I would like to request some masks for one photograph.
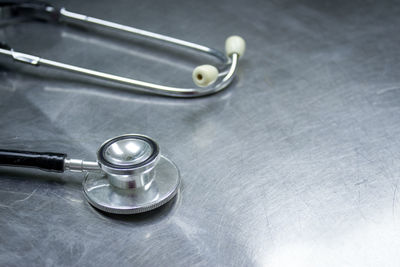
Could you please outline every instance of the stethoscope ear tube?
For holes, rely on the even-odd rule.
[[[25,167],[36,168],[47,171],[56,172],[64,172],[64,163],[67,155],[62,153],[42,152],[21,151],[13,150],[0,150],[0,165]]]
[[[192,50],[215,57],[222,64],[217,67],[209,65],[203,65],[196,67],[192,74],[193,80],[197,87],[180,87],[158,84],[98,71],[43,58],[33,55],[17,51],[7,46],[0,46],[0,54],[12,57],[14,61],[30,64],[36,66],[42,65],[90,76],[132,86],[136,90],[161,95],[175,97],[182,97],[186,98],[204,96],[219,92],[228,86],[232,81],[237,71],[239,58],[243,55],[245,48],[245,41],[240,36],[231,36],[226,41],[226,55],[222,52],[212,48],[156,33],[108,21],[69,11],[64,8],[58,8],[42,1],[25,1],[21,0],[13,1],[4,1],[0,0],[0,8],[7,7],[10,11],[10,15],[16,17],[32,18],[47,21],[74,23],[82,23],[94,26],[98,26],[155,40],[165,43]]]

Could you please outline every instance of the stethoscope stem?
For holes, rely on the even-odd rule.
[[[92,161],[88,161],[77,159],[70,159],[66,158],[64,161],[64,170],[67,170],[75,172],[94,171],[101,171],[101,169],[98,163],[99,162]]]

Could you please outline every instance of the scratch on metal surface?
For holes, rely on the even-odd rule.
[[[220,218],[217,225],[217,229],[216,231],[217,233],[221,233],[221,231],[223,227],[223,223],[225,216],[224,216],[221,214]],[[223,242],[222,244],[221,239],[219,235],[217,237],[217,249],[216,253],[217,255],[221,255],[221,245],[223,245]]]
[[[358,186],[366,183],[369,181],[367,179],[363,179],[363,180],[356,183],[353,185]]]
[[[82,201],[77,199],[67,198],[64,197],[54,192],[52,192],[50,193],[61,199],[67,202],[74,202],[81,203]]]
[[[9,205],[3,204],[0,203],[0,207],[3,208],[13,209],[13,206],[17,203],[26,201],[32,197],[36,192],[40,186],[39,186],[36,188],[30,193],[25,198],[14,201],[10,204]],[[14,194],[27,194],[25,193],[17,192],[13,191],[1,190],[0,191],[9,193]]]
[[[39,187],[39,186],[33,190],[28,196],[22,199],[14,201],[11,205],[11,206],[17,203],[26,201],[27,200],[31,198],[36,192]]]
[[[366,221],[368,221],[367,217],[365,216],[363,211],[362,210],[361,205],[362,207],[361,200],[361,193],[359,189],[358,192],[357,207],[357,209],[361,217]]]
[[[13,208],[9,205],[0,204],[0,208],[6,208],[11,209]]]
[[[392,213],[394,219],[395,217],[395,211],[396,207],[397,193],[398,183],[396,183],[395,186],[393,194],[392,203]]]
[[[390,87],[382,89],[378,91],[377,92],[378,95],[383,94],[390,91],[400,90],[400,86],[392,86],[394,87]]]
[[[261,201],[261,205],[264,212],[263,213],[266,224],[266,229],[265,227],[264,231],[269,233],[273,247],[275,247],[275,240],[273,236],[273,227],[271,223],[269,218],[267,204],[265,201]],[[262,186],[263,190],[262,193],[263,195],[263,199],[268,199],[267,192],[264,185]]]
[[[200,236],[205,233],[203,229],[202,229],[191,221],[192,222],[186,222],[181,218],[175,217],[172,221],[182,232],[187,239],[188,240],[193,243],[198,253],[205,250],[203,249],[207,247],[207,246],[203,241]]]

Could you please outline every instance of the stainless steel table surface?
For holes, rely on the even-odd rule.
[[[35,68],[0,56],[0,148],[63,152],[72,157],[94,160],[96,150],[104,140],[120,134],[135,133],[149,135],[159,142],[162,151],[179,166],[183,181],[179,194],[171,203],[152,212],[134,216],[115,216],[97,211],[84,200],[81,187],[82,174],[54,174],[31,169],[0,167],[0,266],[364,266],[400,266],[400,72],[400,1],[320,1],[314,0],[252,1],[56,1],[69,10],[223,49],[225,38],[232,34],[242,35],[247,41],[247,50],[234,83],[225,92],[197,99],[179,99],[147,95],[129,91],[129,87],[42,67]],[[68,63],[144,80],[174,85],[191,85],[191,71],[198,64],[212,63],[209,58],[126,35],[77,25],[73,26],[36,22],[1,27],[0,37],[17,50]]]

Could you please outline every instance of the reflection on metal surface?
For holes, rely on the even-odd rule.
[[[104,154],[103,153],[105,159],[114,164],[123,165],[130,165],[139,163],[145,161],[153,153],[152,149],[148,143],[142,140],[124,139],[113,143],[105,149]]]
[[[311,239],[305,239],[297,238],[294,240],[281,240],[280,246],[272,248],[269,252],[265,253],[258,263],[261,265],[275,267],[289,267],[296,266],[300,267],[319,266],[330,266],[334,267],[349,266],[361,266],[359,262],[366,263],[366,266],[380,266],[389,259],[398,259],[398,249],[400,246],[400,241],[394,241],[400,238],[399,226],[392,220],[388,218],[392,215],[386,214],[384,220],[379,223],[371,221],[366,221],[362,223],[363,227],[351,229],[344,229],[343,231],[332,236],[332,232],[325,233],[330,237],[329,241],[322,236]],[[383,266],[391,266],[395,267],[400,261],[395,260]]]
[[[85,89],[88,87],[76,88],[78,86],[73,86],[59,87],[44,85],[44,90],[51,92],[58,92],[63,93],[67,95],[71,94],[78,95],[92,96],[96,96],[109,99],[114,101],[114,100],[126,102],[135,102],[139,103],[152,105],[171,106],[193,106],[193,102],[189,102],[184,100],[180,100],[172,99],[174,100],[155,98],[156,97],[151,98],[144,96],[127,97],[126,95],[122,95],[109,92],[106,91],[102,92],[96,89]],[[232,94],[231,90],[220,93],[207,101],[214,102],[218,101],[224,103],[224,104],[228,101]]]
[[[107,41],[100,39],[89,37],[85,35],[84,36],[65,31],[62,31],[62,38],[69,38],[81,42],[102,47],[109,49],[127,54],[137,57],[145,58],[150,61],[155,61],[163,64],[168,65],[174,68],[182,69],[190,72],[194,69],[186,64],[178,63],[177,65],[176,61],[172,61],[167,59],[163,59],[162,57],[152,55],[151,53],[144,53],[141,51],[137,51],[134,49],[125,47],[121,45],[117,45],[113,42]]]

